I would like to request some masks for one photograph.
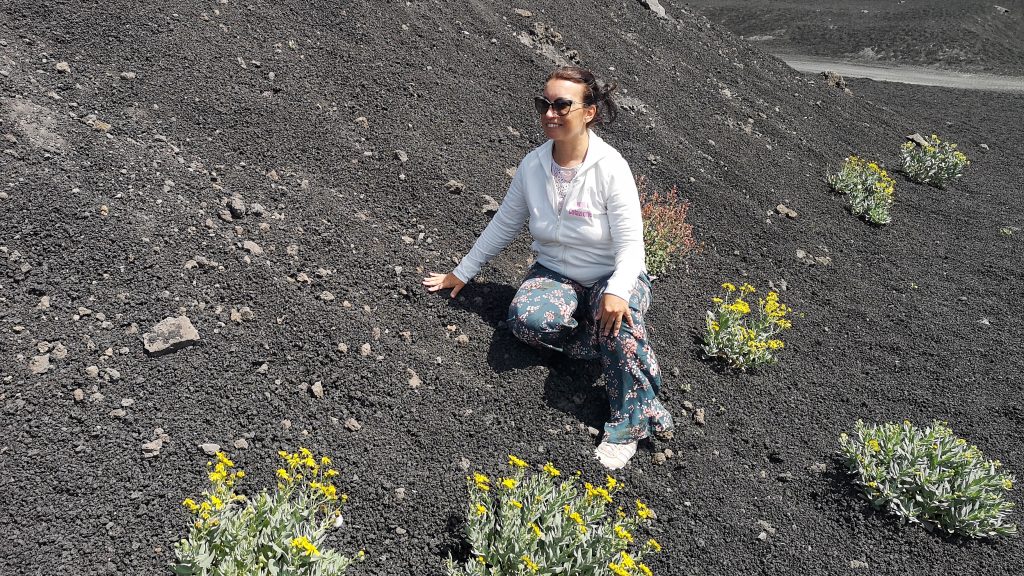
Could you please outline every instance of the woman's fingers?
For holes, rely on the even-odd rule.
[[[629,311],[628,306],[627,309],[623,315],[627,323],[630,327],[630,328],[634,328],[634,324],[632,319],[632,315]]]
[[[605,294],[602,298],[599,308],[597,317],[600,335],[607,336],[617,335],[622,326],[623,316],[628,326],[633,327],[633,323],[629,308],[628,302],[617,296]]]
[[[466,285],[458,277],[451,273],[446,274],[436,273],[431,273],[429,276],[423,279],[422,284],[431,292],[435,292],[444,289],[452,289],[451,297],[454,298],[461,290]]]

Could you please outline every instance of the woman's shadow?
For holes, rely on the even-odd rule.
[[[508,308],[516,292],[516,287],[488,281],[478,281],[468,286],[468,290],[452,302],[453,306],[474,313],[494,328],[487,356],[488,365],[497,373],[526,369],[535,366],[546,366],[549,371],[544,383],[543,398],[548,405],[574,417],[586,426],[600,429],[609,416],[607,396],[601,383],[601,366],[599,360],[588,361],[571,359],[557,352],[536,349],[522,342],[512,334],[507,325]]]

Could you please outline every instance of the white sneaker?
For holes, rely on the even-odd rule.
[[[601,463],[605,467],[611,470],[617,470],[623,468],[635,454],[637,450],[637,442],[635,441],[625,444],[615,444],[605,441],[595,449],[595,456]]]

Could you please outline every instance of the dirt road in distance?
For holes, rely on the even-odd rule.
[[[821,57],[785,54],[773,54],[796,70],[806,73],[819,73],[826,70],[831,70],[845,77],[865,78],[871,80],[953,88],[973,89],[1003,92],[1024,93],[1024,78],[989,74],[973,74],[911,66],[874,65],[850,62]]]

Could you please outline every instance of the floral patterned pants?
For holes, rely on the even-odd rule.
[[[641,274],[633,288],[629,303],[633,328],[623,319],[619,333],[612,338],[599,335],[596,315],[607,283],[607,277],[588,288],[539,264],[534,264],[510,304],[508,324],[515,336],[531,346],[559,351],[574,359],[601,359],[611,414],[610,421],[605,424],[605,441],[613,443],[627,443],[674,429],[672,417],[656,396],[661,384],[661,373],[644,324],[644,316],[651,302],[651,284],[646,274]]]

